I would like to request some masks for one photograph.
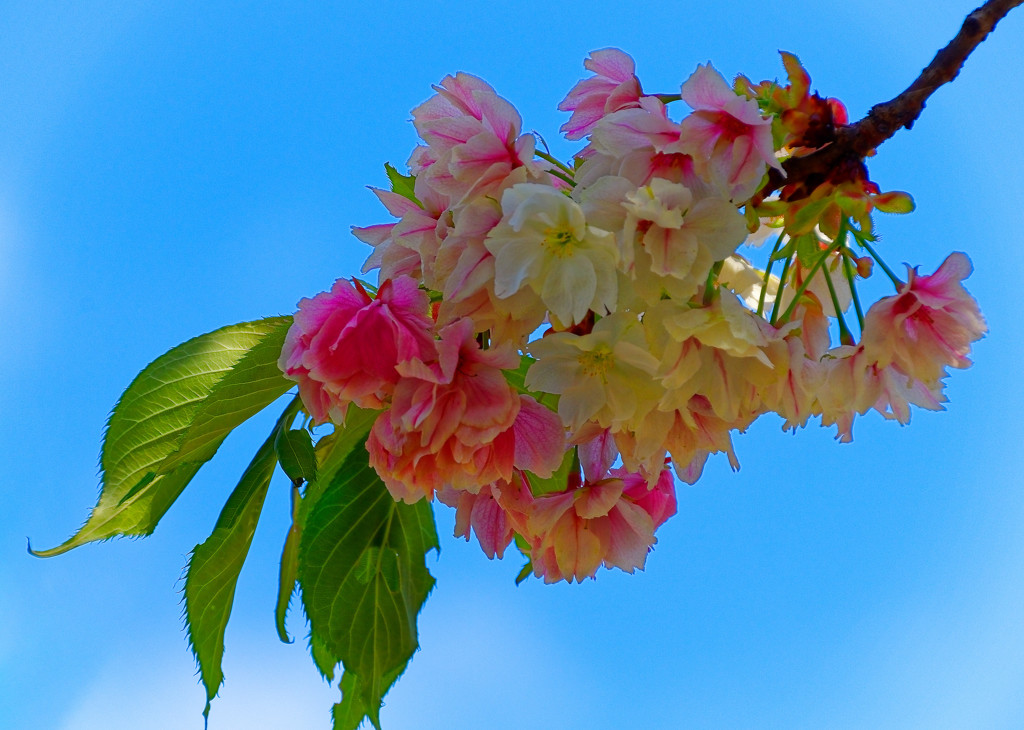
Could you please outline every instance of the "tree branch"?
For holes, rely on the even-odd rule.
[[[830,171],[853,164],[859,165],[865,156],[904,127],[911,129],[933,92],[956,77],[967,58],[1010,10],[1022,4],[1024,0],[989,0],[967,16],[960,30],[950,43],[941,50],[908,88],[892,100],[873,106],[864,118],[853,124],[836,127],[834,142],[807,156],[790,158],[783,163],[784,175],[774,169],[770,170],[769,180],[759,194],[762,199],[782,187],[795,185],[795,190],[802,190],[794,198],[809,194],[817,185],[799,185],[810,179],[825,179]]]

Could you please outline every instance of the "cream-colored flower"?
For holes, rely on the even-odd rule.
[[[614,310],[616,300],[618,251],[613,234],[587,224],[581,207],[559,191],[549,186],[535,183],[521,183],[513,186],[502,195],[502,221],[486,236],[485,245],[495,258],[494,290],[498,299],[505,299],[528,287],[539,297],[558,321],[564,324],[580,323],[591,309],[599,314]]]
[[[697,199],[686,186],[656,177],[647,185],[626,196],[624,206],[627,211],[622,240],[622,255],[625,266],[637,281],[641,295],[653,303],[665,293],[674,298],[685,299],[693,295],[705,280],[714,262],[724,259],[735,251],[747,234],[745,222],[733,204],[724,198],[712,197]]]
[[[645,324],[660,356],[659,374],[666,393],[659,404],[661,410],[685,409],[693,396],[700,395],[706,397],[717,414],[728,421],[742,421],[759,407],[756,389],[751,383],[752,375],[774,368],[764,351],[768,343],[764,321],[742,305],[736,296],[728,292],[723,293],[708,307],[694,308],[671,301],[662,302],[645,316]]]
[[[590,334],[582,336],[566,332],[549,335],[530,344],[530,354],[537,359],[526,375],[526,385],[529,390],[561,394],[558,410],[564,424],[574,432],[592,419],[605,428],[618,428],[654,407],[663,392],[654,377],[659,361],[648,351],[642,327],[634,315],[627,313],[616,313],[601,319]]]
[[[756,311],[761,300],[762,291],[765,287],[764,272],[754,266],[745,258],[737,254],[725,258],[718,279],[720,284],[732,290],[744,301],[749,308]],[[779,281],[778,277],[770,274],[767,284],[767,291],[764,295],[764,311],[770,313],[777,294]]]

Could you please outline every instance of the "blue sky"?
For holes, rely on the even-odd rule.
[[[44,562],[25,554],[25,537],[46,548],[78,528],[96,499],[99,439],[109,409],[137,371],[172,345],[221,325],[281,313],[358,269],[367,252],[348,229],[389,219],[365,185],[384,185],[383,162],[404,163],[415,141],[409,113],[445,74],[461,70],[481,75],[522,111],[525,129],[539,130],[562,158],[575,148],[557,139],[558,102],[582,73],[582,59],[593,49],[616,45],[635,57],[645,89],[672,93],[700,62],[757,79],[782,75],[777,49],[799,54],[820,92],[844,99],[854,117],[903,90],[977,2],[866,0],[823,8],[816,2],[579,4],[121,2],[36,0],[0,4],[0,309],[8,338],[0,353],[0,406],[5,505],[0,518],[0,727],[16,729],[201,728],[204,697],[181,629],[179,579],[188,551],[207,536],[234,481],[274,419],[270,411],[232,436],[150,538],[92,545]],[[1024,543],[1022,346],[1019,309],[1024,151],[1016,80],[1024,70],[1024,11],[1016,10],[968,62],[959,79],[936,94],[913,129],[887,142],[869,168],[881,188],[909,190],[919,205],[915,215],[876,220],[888,258],[933,270],[951,250],[967,251],[976,268],[966,287],[981,301],[991,332],[975,349],[975,366],[949,378],[947,413],[917,413],[907,429],[869,415],[858,422],[853,445],[840,445],[816,425],[792,437],[766,417],[736,442],[741,472],[715,459],[697,486],[679,488],[679,514],[663,527],[644,574],[604,573],[580,586],[513,585],[519,562],[489,563],[476,546],[451,539],[451,513],[438,512],[443,550],[433,567],[438,584],[420,617],[421,648],[381,713],[386,728],[873,728],[896,727],[1009,728],[1024,726]],[[213,706],[209,728],[326,728],[337,691],[320,681],[301,643],[280,645],[272,629],[277,563],[287,523],[287,488],[276,481],[236,595],[224,666],[227,682]],[[303,637],[302,617],[293,615],[290,630]]]

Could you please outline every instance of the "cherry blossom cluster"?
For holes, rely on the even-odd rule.
[[[782,54],[790,83],[738,81],[731,87],[710,64],[698,66],[675,94],[644,94],[631,57],[616,49],[593,52],[584,65],[592,73],[569,92],[558,108],[572,114],[561,131],[586,144],[567,165],[538,148],[514,107],[480,79],[462,72],[446,78],[412,116],[421,141],[408,161],[409,176],[392,175],[392,191],[374,191],[396,222],[353,230],[373,250],[363,271],[379,270],[378,285],[340,278],[331,290],[301,301],[279,362],[316,422],[344,425],[350,406],[377,412],[367,442],[368,460],[396,500],[437,499],[456,508],[456,535],[475,534],[486,555],[501,557],[514,539],[536,575],[549,582],[592,577],[600,566],[642,569],[659,525],[676,512],[675,476],[692,485],[712,453],[724,453],[738,467],[731,438],[765,413],[779,414],[786,429],[802,428],[813,415],[850,441],[855,417],[872,410],[906,424],[912,406],[941,410],[946,367],[967,368],[970,347],[986,330],[978,305],[961,285],[972,269],[966,255],[953,252],[931,276],[910,268],[901,280],[872,247],[872,211],[907,212],[913,205],[904,193],[881,193],[858,161],[813,184],[796,180],[769,198],[759,194],[771,169],[782,174],[781,160],[820,148],[847,118],[841,103],[810,93],[810,80],[792,55]],[[896,289],[864,311],[856,288],[879,265]],[[757,267],[737,251],[775,239],[765,266]],[[675,101],[690,107],[680,120],[668,113]]]

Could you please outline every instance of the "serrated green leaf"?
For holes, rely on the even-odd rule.
[[[280,640],[284,643],[292,643],[293,639],[287,634],[286,623],[287,613],[290,606],[291,598],[296,588],[298,565],[298,549],[301,532],[300,524],[298,519],[300,500],[299,487],[293,483],[291,495],[292,517],[292,523],[288,531],[282,552],[279,575],[278,597],[275,608],[275,623]]]
[[[346,671],[342,677],[340,688],[342,693],[342,701],[334,705],[332,709],[333,730],[357,730],[365,718],[369,716],[371,709],[361,699],[358,692],[358,679],[353,672]]]
[[[304,429],[281,431],[275,445],[282,470],[293,481],[301,480],[310,481],[315,478],[316,466],[316,457],[310,433]]]
[[[276,363],[291,317],[276,317],[222,328],[177,346],[145,368],[129,386],[115,406],[108,422],[101,457],[102,483],[100,496],[86,523],[70,539],[50,550],[33,551],[39,557],[55,556],[85,543],[123,535],[149,535],[204,462],[211,458],[229,431],[284,393],[293,384],[282,377]]]
[[[158,474],[173,469],[182,463],[199,461],[204,462],[212,458],[224,438],[237,426],[260,411],[294,386],[294,382],[284,377],[277,364],[292,318],[288,316],[261,320],[257,323],[269,329],[216,384],[202,402],[193,419],[179,440],[177,449],[159,465]]]
[[[335,670],[342,661],[330,651],[324,640],[317,635],[311,633],[309,640],[309,649],[315,665],[322,678],[329,682],[333,682]]]
[[[185,626],[207,696],[204,717],[208,716],[211,702],[223,681],[222,664],[225,631],[230,615],[239,574],[247,556],[277,461],[274,443],[280,431],[286,429],[301,407],[299,399],[295,398],[279,419],[274,429],[255,455],[228,499],[210,536],[193,550],[187,565],[184,591]]]
[[[389,163],[385,163],[385,170],[391,185],[392,192],[402,196],[415,203],[422,208],[422,203],[416,198],[414,190],[416,177],[412,175],[403,175],[393,166]]]
[[[299,496],[298,489],[293,487],[292,524],[286,537],[282,555],[277,604],[274,612],[279,638],[286,643],[291,643],[285,625],[291,597],[296,587],[298,572],[298,547],[301,539],[302,527],[311,505],[315,503],[323,489],[340,467],[353,448],[364,442],[378,412],[350,406],[345,424],[335,427],[335,432],[321,438],[313,449],[314,466],[307,482],[305,496]],[[317,643],[311,643],[311,649],[319,670],[326,679],[333,679],[333,668],[340,660],[324,655],[323,660],[329,663],[324,669],[317,657]]]
[[[305,494],[299,498],[297,488],[293,492],[293,521],[286,538],[282,553],[277,602],[275,610],[275,621],[279,637],[284,643],[292,643],[285,626],[292,595],[295,591],[298,578],[298,548],[301,541],[302,527],[311,508],[354,447],[363,443],[377,415],[376,411],[364,410],[350,405],[345,425],[336,427],[335,432],[319,439],[314,451],[315,465],[312,478],[307,482]],[[318,643],[311,642],[311,651],[318,668],[326,679],[333,679],[333,667],[340,661],[335,658],[331,662],[325,653],[322,661],[330,663],[324,666],[318,657]]]
[[[825,253],[822,249],[818,238],[812,233],[799,236],[795,238],[797,256],[798,260],[802,267],[808,269],[812,268]]]
[[[322,639],[328,652],[341,660],[352,687],[342,700],[346,714],[355,702],[376,725],[383,695],[406,666],[417,646],[416,617],[435,581],[425,566],[425,552],[439,547],[430,506],[425,500],[412,505],[396,502],[369,464],[364,445],[352,448],[311,507],[303,524],[299,558],[299,577],[303,604],[314,637]]]
[[[317,478],[308,483],[304,497],[300,506],[300,521],[304,522],[309,510],[343,465],[351,452],[357,447],[362,447],[371,428],[380,412],[350,406],[344,425],[336,426],[333,434],[320,440],[316,446],[317,468]]]
[[[824,211],[832,202],[830,198],[822,198],[817,200],[800,201],[800,203],[796,204],[787,212],[785,230],[791,237],[811,232]]]
[[[340,687],[342,694],[342,700],[334,705],[332,709],[333,730],[357,730],[365,718],[369,718],[375,729],[380,730],[379,715],[379,707],[375,710],[367,705],[360,693],[360,680],[354,672],[346,671],[342,676]],[[388,686],[394,683],[401,674],[401,669],[384,679]]]

